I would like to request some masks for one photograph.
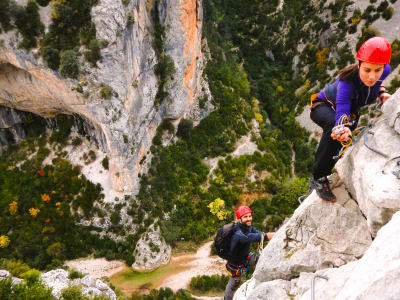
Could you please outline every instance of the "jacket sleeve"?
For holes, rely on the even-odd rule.
[[[237,244],[247,244],[255,242],[260,242],[262,233],[259,231],[252,228],[250,232],[246,235],[244,234],[239,230],[236,231],[232,237],[231,242],[231,246],[230,250],[233,251]]]
[[[336,105],[335,122],[335,126],[337,125],[341,125],[347,123],[350,117],[351,101],[351,100],[353,96],[353,91],[352,84],[348,82],[344,81],[339,81],[337,88]]]

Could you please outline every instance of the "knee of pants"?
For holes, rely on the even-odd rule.
[[[239,288],[241,280],[240,277],[239,279],[235,279],[234,282],[233,287],[232,285],[232,290],[235,291]]]
[[[323,130],[325,132],[331,133],[332,130],[335,125],[335,124],[334,120],[333,122],[328,122],[324,125]]]

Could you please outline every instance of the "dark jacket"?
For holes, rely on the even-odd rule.
[[[241,265],[246,263],[250,250],[251,243],[257,242],[261,242],[261,237],[263,233],[257,230],[251,226],[249,227],[245,224],[238,223],[238,228],[233,235],[231,241],[230,255],[231,257],[228,261],[236,265]]]

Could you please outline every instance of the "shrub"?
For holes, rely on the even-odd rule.
[[[108,170],[109,168],[109,160],[107,156],[105,156],[102,161],[102,165],[104,168],[104,169]]]
[[[386,20],[392,19],[390,18],[392,17],[394,10],[394,8],[390,7],[386,9],[385,9],[382,14],[382,17]]]
[[[69,272],[69,276],[67,277],[71,280],[75,279],[82,278],[85,276],[84,274],[74,269],[72,269]]]
[[[39,282],[40,276],[40,272],[37,270],[33,269],[21,274],[21,276],[25,281],[27,285],[27,286],[31,287],[32,286],[36,283]]]
[[[128,20],[127,25],[131,25],[134,24],[135,20],[133,15],[130,13],[128,15]]]
[[[130,2],[131,0],[122,0],[122,2],[126,7]]]
[[[120,213],[120,211],[118,210],[114,211],[113,211],[110,217],[110,220],[113,225],[118,225],[121,220]]]
[[[113,91],[111,87],[107,85],[105,85],[103,84],[101,88],[100,93],[101,97],[108,100],[112,98],[111,97],[113,93]]]
[[[0,261],[0,269],[4,269],[8,270],[11,274],[12,276],[19,277],[24,273],[30,270],[30,267],[26,264],[21,261],[22,260],[9,259],[1,258]],[[1,296],[0,298],[1,300]]]
[[[382,13],[383,12],[388,8],[389,4],[387,1],[382,1],[377,8],[377,11]]]
[[[229,276],[225,275],[200,275],[202,276],[197,276],[192,278],[189,286],[191,290],[203,292],[210,292],[208,291],[220,292],[224,291],[229,280]]]
[[[42,33],[44,32],[44,26],[40,20],[39,8],[35,1],[29,0],[25,8],[21,8],[17,9],[16,14],[16,19],[15,23],[18,29],[21,33],[23,37],[23,41],[21,42],[20,46],[27,49],[33,48],[37,46],[36,38]]]
[[[78,146],[82,144],[82,139],[79,137],[75,137],[74,139],[73,137],[72,144],[74,146]]]
[[[46,252],[50,257],[55,258],[63,258],[65,253],[66,249],[64,244],[60,242],[56,242],[47,247]]]
[[[80,286],[71,286],[67,288],[66,288],[61,291],[61,295],[64,300],[83,300],[88,299],[82,295],[82,291]]]
[[[58,70],[60,62],[60,59],[59,50],[58,50],[49,46],[45,46],[47,47],[43,47],[42,54],[43,58],[46,62],[49,67],[54,70]]]
[[[92,39],[89,44],[88,47],[88,51],[85,51],[84,55],[87,60],[87,61],[91,63],[92,67],[95,67],[97,62],[97,61],[101,59],[100,44],[98,40],[96,39]]]
[[[184,139],[187,139],[190,135],[193,129],[193,121],[191,120],[184,119],[182,118],[178,126],[177,132],[177,136],[178,136]]]
[[[62,76],[76,79],[78,77],[79,73],[79,60],[78,53],[72,50],[67,50],[61,53],[60,64],[60,72]]]

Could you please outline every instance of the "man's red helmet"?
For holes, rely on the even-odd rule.
[[[375,64],[387,64],[390,62],[391,54],[391,47],[389,42],[385,38],[381,37],[373,37],[364,42],[359,49],[356,56],[356,59],[361,61],[370,63]]]
[[[251,211],[250,207],[246,206],[239,206],[236,211],[236,218],[239,219],[244,215],[249,214],[247,213],[252,213],[252,209]]]

